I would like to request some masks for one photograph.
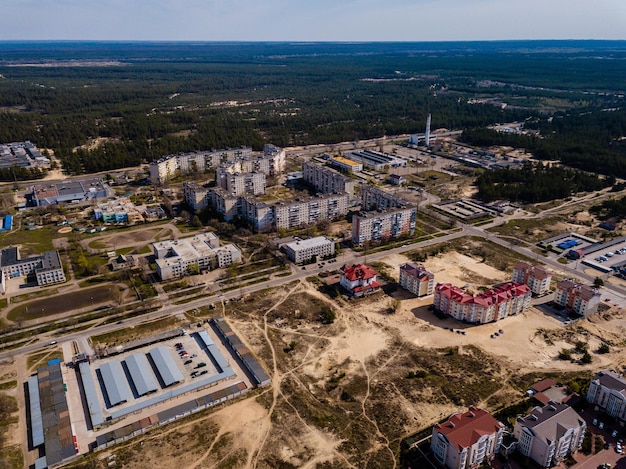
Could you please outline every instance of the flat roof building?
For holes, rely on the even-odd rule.
[[[90,178],[82,180],[68,180],[56,183],[38,184],[31,186],[30,198],[35,206],[45,206],[63,203],[79,203],[101,198],[108,198],[111,194],[111,188],[100,178]]]
[[[391,209],[387,211],[382,211],[362,212],[352,217],[352,243],[356,245],[360,245],[368,241],[378,241],[396,238],[407,235],[413,235],[416,226],[417,208],[401,208],[399,209]]]
[[[162,280],[167,280],[180,277],[194,273],[198,273],[228,266],[234,263],[242,263],[242,254],[238,247],[232,243],[220,247],[218,237],[212,232],[207,232],[192,237],[175,240],[169,240],[153,243],[152,247],[156,260],[157,272]]]
[[[333,239],[323,236],[319,236],[313,238],[298,240],[285,244],[283,248],[285,252],[291,261],[297,264],[303,262],[308,261],[314,257],[319,260],[324,258],[331,257],[335,254],[335,242]]]
[[[386,169],[402,167],[406,167],[407,161],[401,158],[399,158],[391,154],[370,150],[354,151],[347,154],[347,158],[353,161],[360,162],[366,167],[377,171],[381,171]]]
[[[330,168],[310,162],[303,162],[302,178],[317,191],[323,193],[338,193],[345,192],[353,197],[357,181]]]
[[[34,273],[38,285],[43,286],[66,281],[61,260],[58,251],[51,251],[45,252],[38,256],[22,259],[20,257],[18,248],[14,246],[5,248],[0,251],[0,274],[1,278],[0,287],[0,292],[4,292],[5,284],[6,279],[22,276],[27,276]]]
[[[363,163],[347,158],[341,156],[337,156],[329,159],[329,164],[334,167],[335,167],[344,172],[359,172],[363,170]]]
[[[164,386],[166,387],[184,380],[182,373],[174,360],[167,347],[163,346],[160,346],[153,349],[148,352],[156,367]]]

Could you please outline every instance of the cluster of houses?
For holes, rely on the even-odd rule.
[[[569,457],[581,448],[587,427],[586,421],[567,403],[572,399],[561,402],[548,400],[544,405],[533,408],[528,415],[518,417],[512,429],[508,429],[487,411],[472,406],[466,412],[454,414],[445,421],[434,426],[432,430],[431,449],[436,460],[443,466],[449,469],[459,469],[474,468],[494,458],[498,453],[507,456],[516,451],[536,462],[539,467],[552,467]],[[614,371],[603,370],[597,373],[591,380],[586,398],[587,402],[594,406],[595,410],[603,412],[618,422],[623,427],[626,422],[626,378]],[[546,391],[556,383],[550,380],[543,380],[532,392],[539,390]]]

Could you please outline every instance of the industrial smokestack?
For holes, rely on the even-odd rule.
[[[431,116],[430,112],[427,116],[426,126],[425,133],[425,146],[429,148],[430,142],[430,132],[431,120]]]

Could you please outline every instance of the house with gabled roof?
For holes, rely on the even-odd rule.
[[[467,412],[454,414],[446,421],[435,425],[432,430],[431,449],[437,461],[448,469],[463,469],[476,468],[486,461],[491,460],[498,451],[504,434],[504,425],[495,419],[491,414],[484,410],[471,406]]]
[[[344,265],[341,269],[341,275],[340,284],[348,293],[352,297],[360,297],[377,291],[381,288],[381,284],[377,280],[377,272],[370,267],[364,264],[357,264],[352,266]]]

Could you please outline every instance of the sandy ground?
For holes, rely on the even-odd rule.
[[[572,347],[571,334],[586,340],[591,351],[596,350],[602,339],[619,344],[626,328],[626,319],[620,311],[610,311],[577,325],[564,326],[558,319],[533,308],[522,314],[494,323],[473,327],[449,319],[441,320],[427,310],[433,298],[414,298],[400,292],[400,309],[394,314],[382,313],[391,298],[383,296],[342,307],[335,321],[341,326],[339,334],[321,334],[324,329],[310,329],[293,331],[325,342],[321,349],[311,348],[298,367],[282,372],[274,362],[265,363],[272,378],[272,385],[260,392],[266,402],[285,402],[283,387],[284,380],[306,375],[308,382],[323,382],[335,367],[347,372],[365,376],[368,388],[379,380],[385,381],[384,367],[374,368],[370,359],[386,350],[394,339],[425,348],[476,345],[505,364],[507,368],[519,372],[587,370],[591,373],[599,369],[624,365],[622,350],[617,347],[606,355],[593,354],[593,363],[585,366],[556,358],[560,349]],[[338,463],[342,467],[354,467],[340,449],[341,440],[309,423],[294,409],[289,425],[297,424],[297,428],[288,429],[284,440],[276,444],[274,434],[286,431],[281,420],[288,417],[272,404],[268,406],[255,398],[246,398],[217,409],[200,420],[215,426],[216,431],[200,454],[179,455],[180,462],[192,468],[220,467],[220,451],[227,437],[229,454],[245,453],[240,467],[259,467],[259,461],[272,449],[280,459],[298,467],[313,468],[325,463]],[[470,284],[470,289],[507,280],[507,275],[474,258],[453,252],[427,259],[424,266],[435,273],[437,282],[450,282],[456,285]],[[397,404],[406,416],[407,434],[459,410],[451,405],[437,405],[412,401],[399,396]],[[252,349],[278,331],[267,319],[270,308],[265,314],[265,328],[234,317],[229,319],[235,331],[248,338]],[[133,461],[134,467],[151,467],[165,461],[159,451],[158,440],[145,439],[145,458]],[[304,281],[279,293],[274,308],[291,295],[306,293],[329,302],[312,284]],[[397,278],[399,265],[410,260],[402,255],[393,255],[383,259],[389,274]],[[0,374],[17,373],[21,381],[27,373],[14,370],[17,362],[0,364]],[[173,425],[165,431],[183,433],[192,424]],[[389,447],[382,435],[378,441],[379,449]],[[25,427],[19,427],[15,441],[25,434]],[[505,333],[494,339],[490,337],[499,328]],[[467,334],[458,334],[449,329],[463,329]],[[282,352],[271,347],[274,355]],[[363,417],[368,417],[363,404]]]

